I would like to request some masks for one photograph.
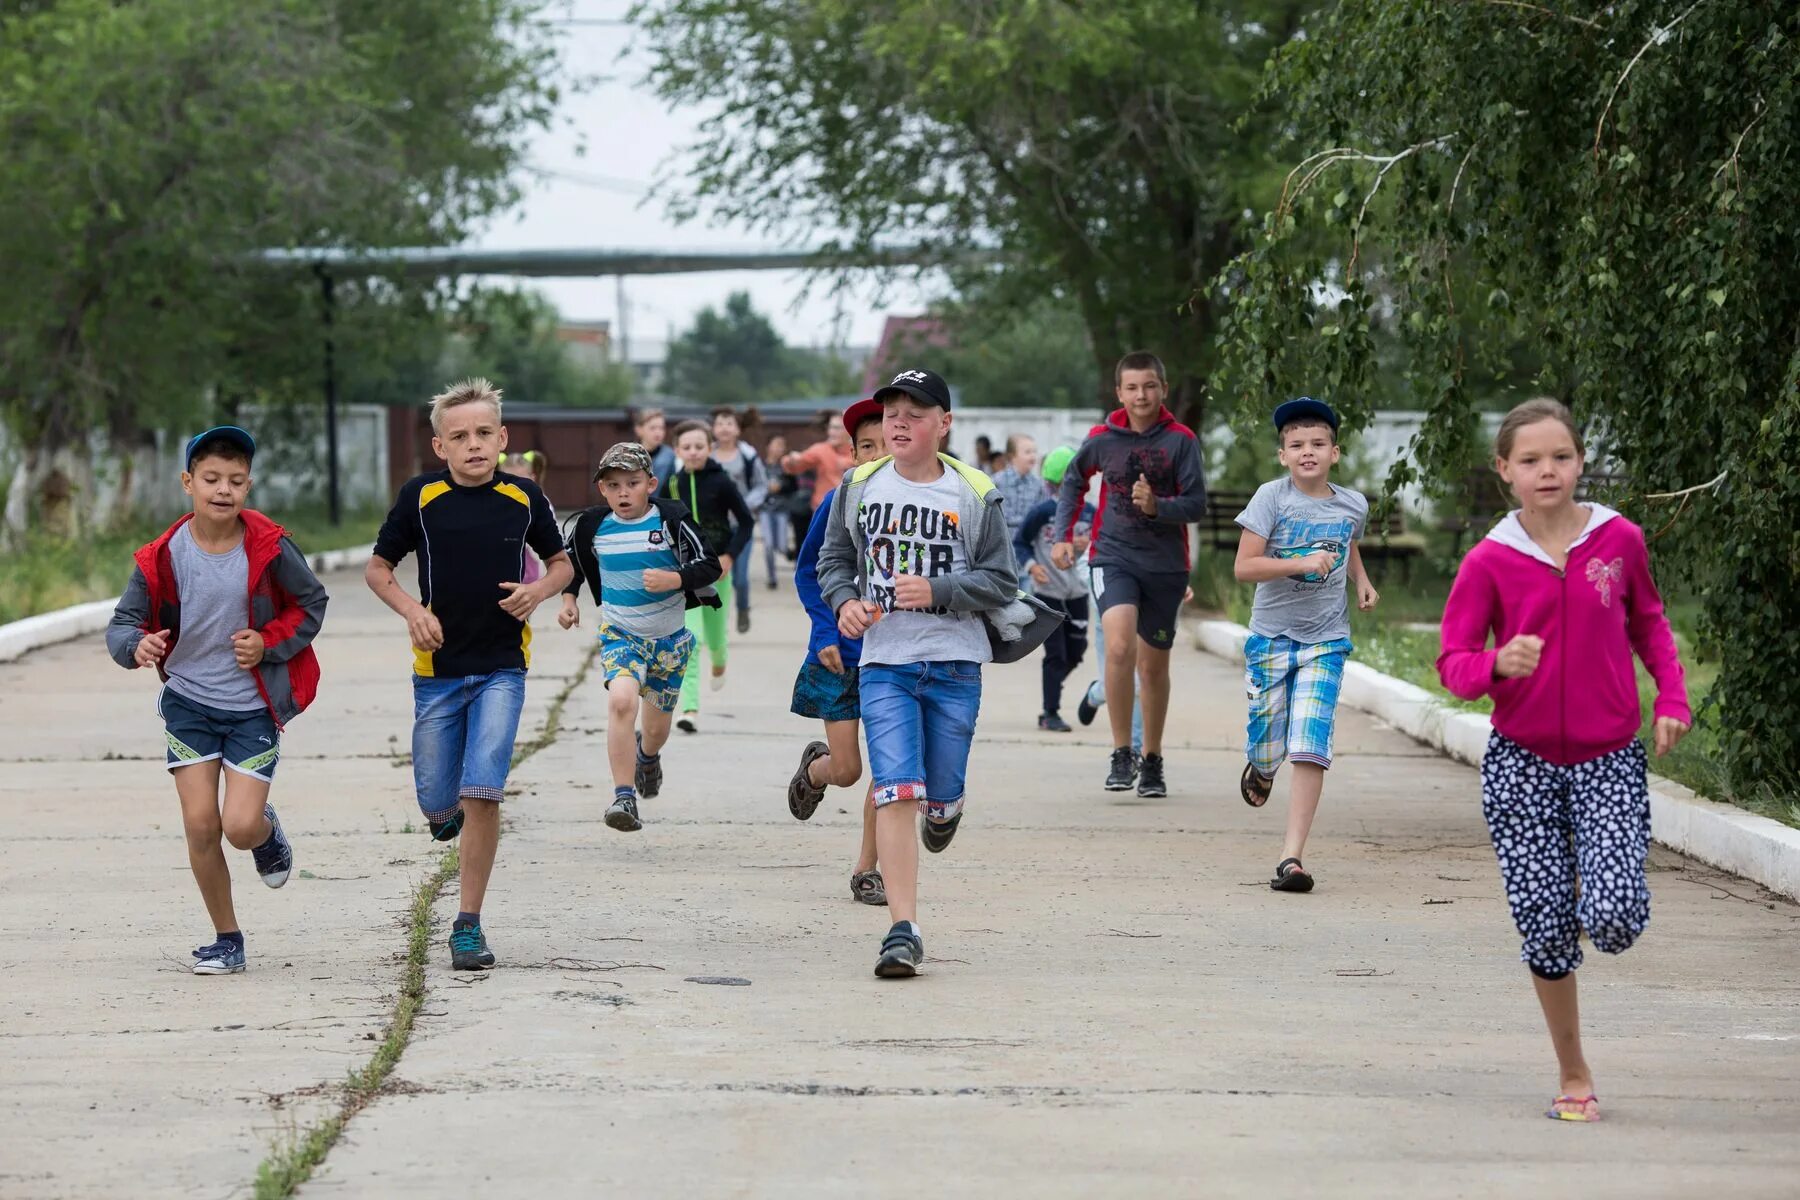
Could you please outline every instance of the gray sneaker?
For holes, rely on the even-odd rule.
[[[906,922],[894,924],[886,936],[875,969],[876,976],[882,978],[907,978],[916,976],[923,958],[922,938],[911,933]]]

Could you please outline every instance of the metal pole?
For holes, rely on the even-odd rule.
[[[328,514],[330,523],[335,527],[341,524],[341,510],[339,464],[339,438],[334,335],[333,331],[335,303],[333,278],[321,265],[316,268],[321,283],[324,335],[324,396],[325,400],[328,468]]]

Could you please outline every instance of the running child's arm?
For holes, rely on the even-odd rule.
[[[829,514],[817,562],[818,579],[824,603],[835,614],[839,614],[847,602],[861,599],[857,568],[859,551],[844,520],[843,508],[846,503],[848,487],[840,487],[836,491],[829,506],[821,505],[821,511],[829,507]]]
[[[280,542],[280,553],[274,565],[275,581],[290,600],[267,625],[256,631],[260,636],[264,647],[259,659],[273,663],[287,662],[311,643],[321,628],[328,601],[328,594],[295,544],[285,536]]]
[[[965,571],[933,577],[929,580],[932,607],[945,607],[952,611],[980,612],[1003,607],[1019,595],[1018,577],[1006,524],[998,508],[990,504],[982,512],[977,541]]]
[[[1169,496],[1157,495],[1153,499],[1154,511],[1149,514],[1152,521],[1166,525],[1186,525],[1197,521],[1206,513],[1207,501],[1202,464],[1197,437],[1187,436],[1181,439],[1173,467],[1176,492]]]
[[[720,561],[707,546],[700,529],[691,517],[684,516],[679,519],[676,534],[686,551],[677,557],[684,560],[677,570],[682,590],[693,591],[716,582],[723,575]]]
[[[733,532],[723,553],[735,560],[747,550],[754,533],[754,516],[740,489],[727,477],[725,481],[725,498],[727,507],[733,523]]]
[[[1354,540],[1351,544],[1348,563],[1349,578],[1356,588],[1359,611],[1371,611],[1378,603],[1380,598],[1368,574],[1360,552],[1360,540]]]
[[[1240,582],[1260,583],[1315,573],[1323,575],[1335,567],[1335,556],[1325,551],[1320,551],[1298,558],[1281,558],[1268,555],[1266,538],[1245,527],[1241,532],[1234,567],[1234,577]]]
[[[1637,530],[1635,539],[1626,557],[1625,601],[1628,615],[1627,630],[1631,646],[1657,684],[1657,696],[1652,708],[1655,719],[1670,718],[1690,728],[1693,720],[1685,684],[1685,675],[1674,636],[1648,563],[1648,554],[1641,530]]]
[[[418,490],[410,486],[402,489],[380,530],[370,561],[365,570],[365,582],[383,603],[406,620],[412,645],[419,650],[434,651],[443,646],[443,630],[438,618],[418,600],[408,594],[395,576],[394,568],[409,553],[417,549],[420,537],[417,502]]]
[[[799,550],[794,575],[795,589],[810,620],[809,655],[816,656],[825,648],[838,648],[839,634],[836,615],[825,602],[818,580],[818,559],[831,513],[831,505],[825,504],[814,512]]]
[[[744,498],[745,506],[752,512],[759,512],[770,494],[770,484],[769,473],[759,454],[751,450],[748,454],[747,482],[749,489]]]
[[[136,669],[149,663],[140,661],[139,649],[142,642],[145,657],[153,661],[159,660],[166,651],[166,630],[159,633],[148,632],[146,627],[150,617],[148,584],[140,568],[135,568],[115,608],[106,631],[106,640],[109,653],[113,660],[126,669]]]
[[[1045,499],[1029,510],[1013,540],[1013,550],[1016,564],[1021,567],[1031,564],[1036,558],[1035,545],[1039,533],[1054,517],[1058,504],[1057,500]]]
[[[1074,529],[1083,506],[1089,480],[1095,468],[1093,464],[1092,437],[1083,443],[1067,467],[1058,497],[1053,522],[1053,537],[1052,560],[1057,567],[1066,569],[1074,565]]]
[[[1489,693],[1496,678],[1496,664],[1500,650],[1488,648],[1489,633],[1496,625],[1499,614],[1497,593],[1487,572],[1465,559],[1456,573],[1440,625],[1441,650],[1436,662],[1440,680],[1452,694],[1466,700],[1478,699]]]

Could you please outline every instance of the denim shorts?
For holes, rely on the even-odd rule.
[[[982,685],[980,664],[969,660],[891,665],[863,665],[860,671],[861,710],[874,788],[874,802],[878,807],[902,801],[915,801],[928,820],[939,822],[955,818],[962,808],[968,758],[980,706]]]
[[[166,764],[170,771],[194,764],[222,759],[227,768],[265,782],[271,782],[279,760],[280,733],[267,707],[252,711],[224,711],[189,699],[166,685],[158,696],[157,709],[165,724]]]
[[[633,634],[609,625],[602,625],[597,636],[600,644],[603,680],[608,686],[616,678],[631,677],[639,683],[641,697],[663,712],[673,712],[679,703],[684,677],[697,644],[693,633],[684,628],[665,636],[653,638]]]
[[[790,711],[797,715],[831,722],[857,720],[861,714],[859,694],[859,668],[847,663],[842,674],[833,673],[820,663],[809,661],[802,665],[795,682]]]
[[[526,672],[520,669],[504,669],[481,675],[414,678],[415,718],[412,741],[413,768],[418,804],[428,820],[443,821],[456,812],[463,797],[497,801],[503,800],[524,699]]]

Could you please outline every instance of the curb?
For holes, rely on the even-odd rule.
[[[1703,798],[1674,782],[1651,773],[1649,781],[1653,840],[1695,859],[1752,880],[1781,895],[1800,900],[1800,831],[1735,807]],[[1346,665],[1339,702],[1374,715],[1404,733],[1454,759],[1478,767],[1493,727],[1485,715],[1453,709],[1425,690],[1352,661]],[[1244,662],[1243,645],[1250,630],[1231,621],[1206,620],[1195,623],[1195,642],[1199,649],[1235,662]]]
[[[0,663],[16,661],[32,651],[63,642],[97,634],[106,630],[117,600],[102,600],[80,604],[0,625]],[[365,563],[373,551],[373,543],[365,546],[326,551],[308,556],[309,565],[318,574]]]

